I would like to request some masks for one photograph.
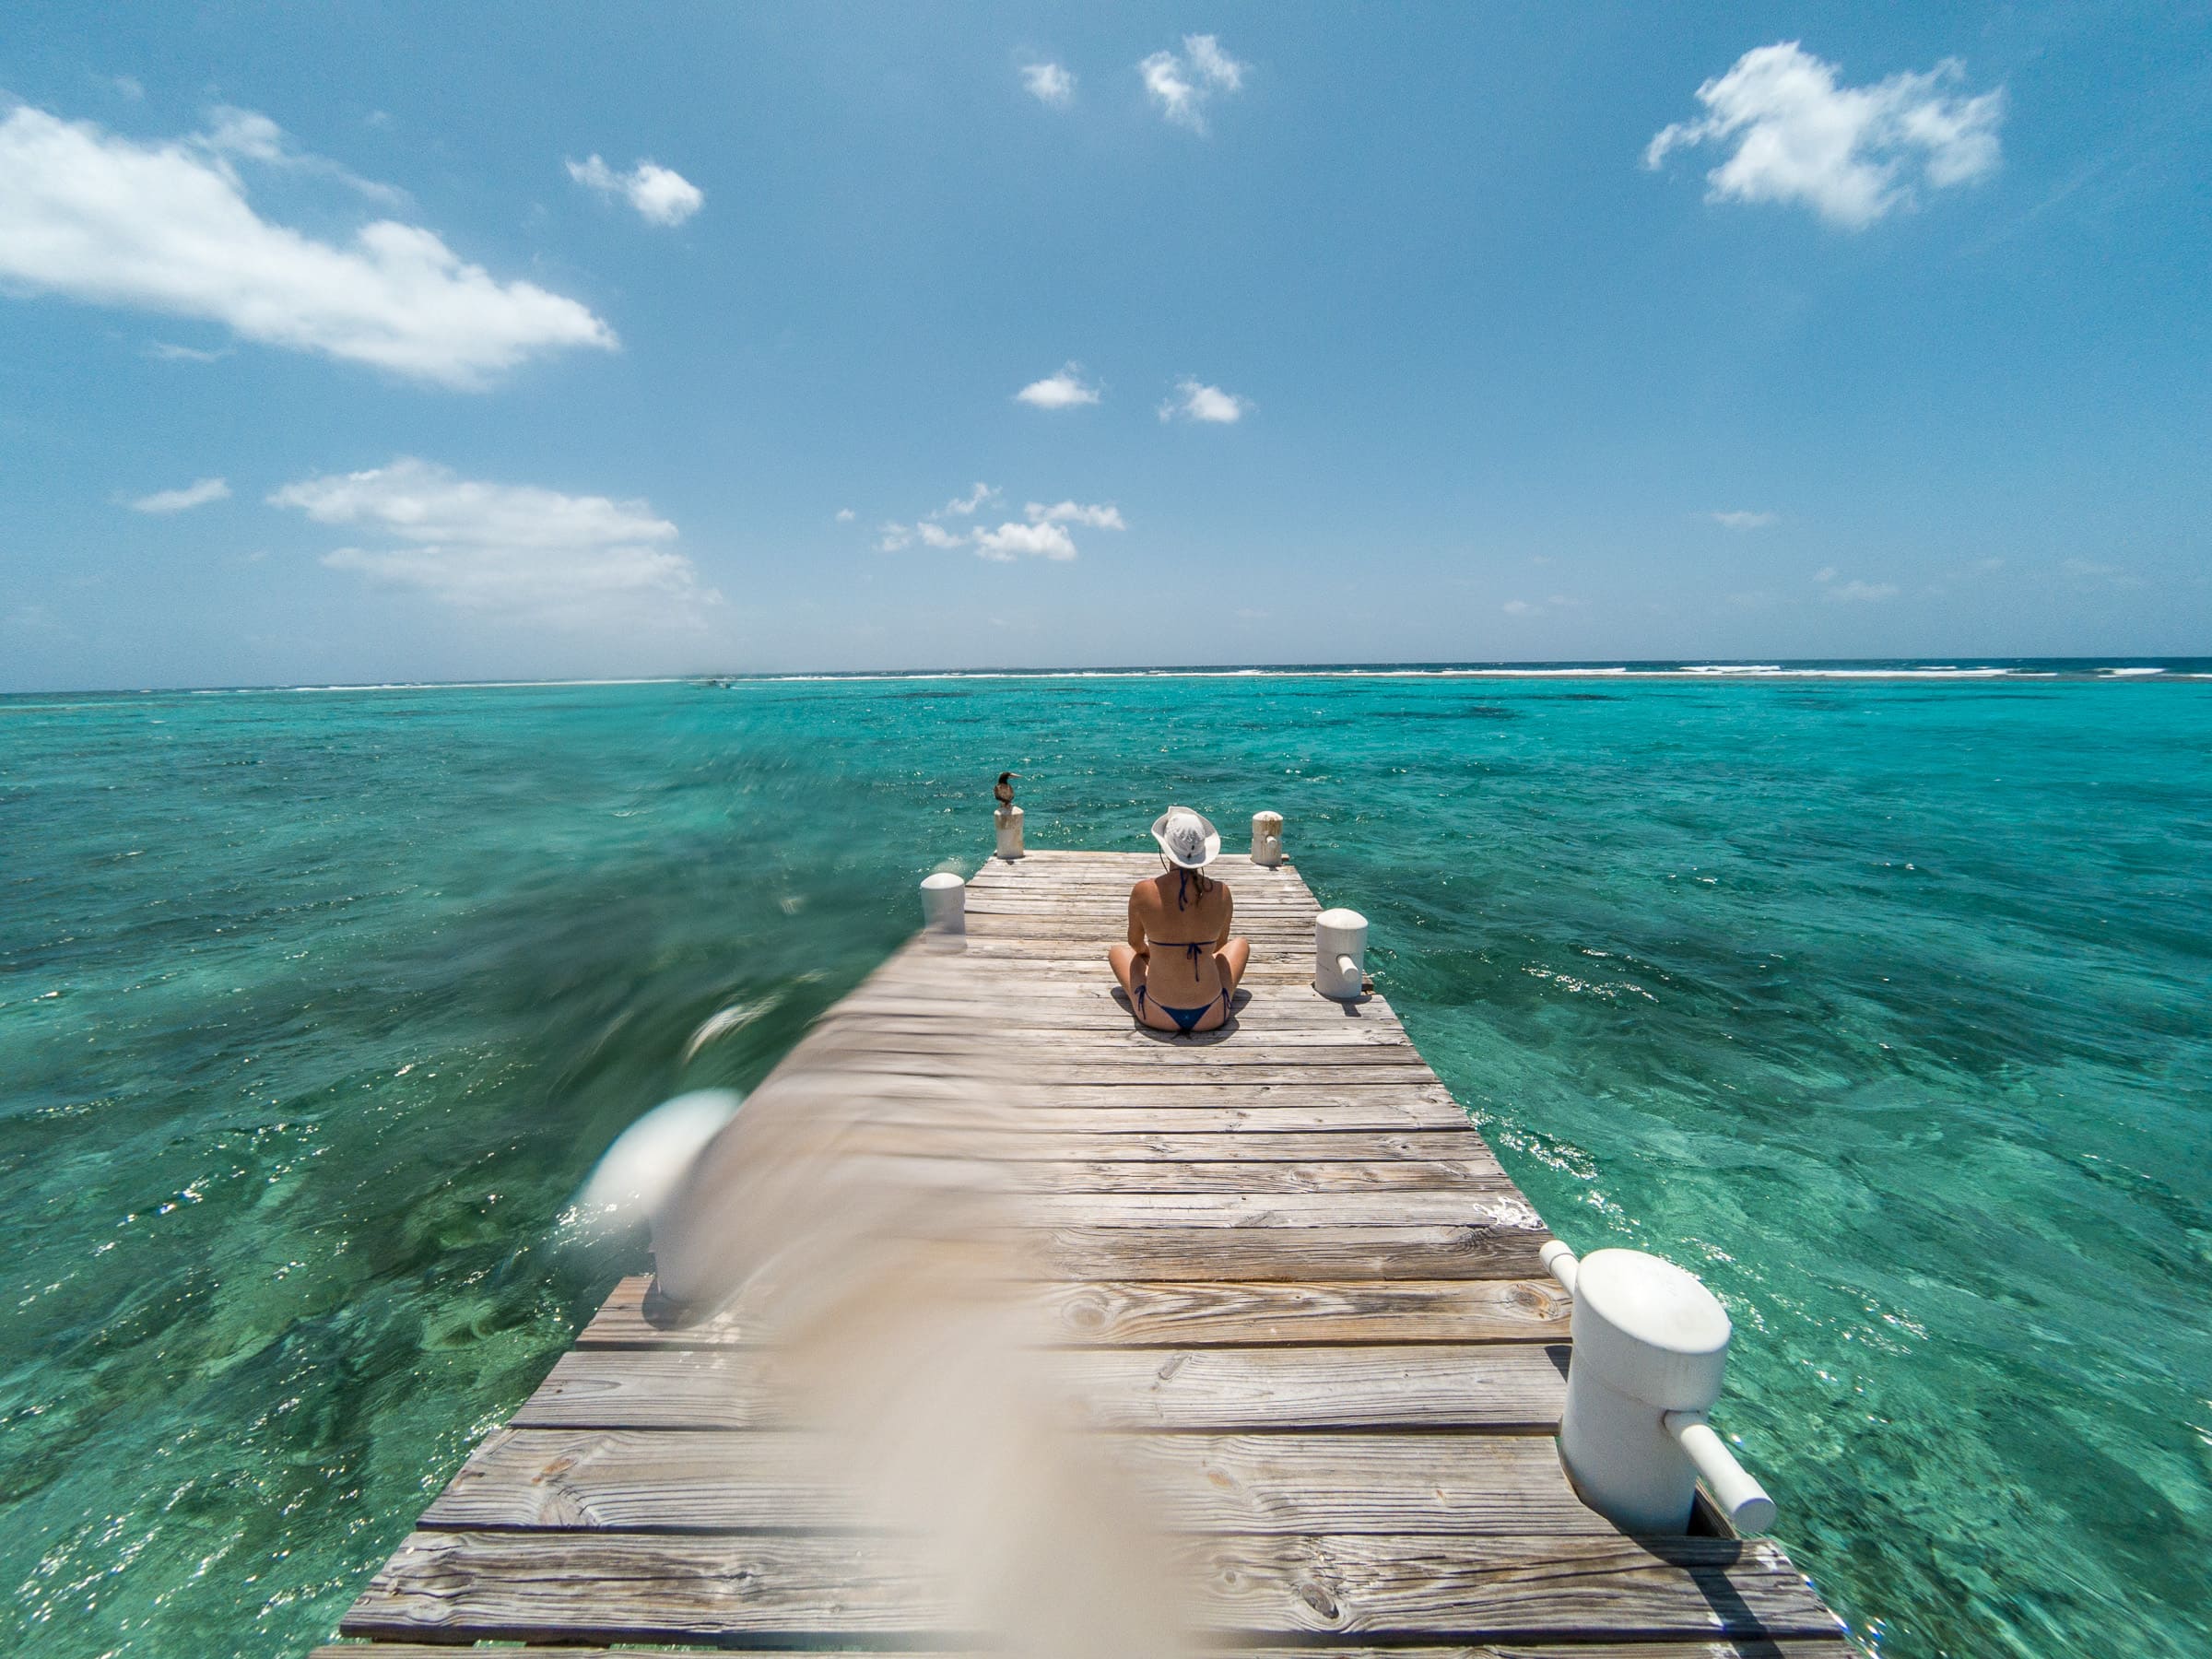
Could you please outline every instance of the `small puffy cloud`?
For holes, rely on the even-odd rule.
[[[979,481],[972,488],[969,495],[963,498],[956,498],[947,502],[940,512],[962,516],[972,516],[982,505],[997,498],[1000,492],[996,488]]]
[[[1747,51],[1726,74],[1700,85],[1696,95],[1708,112],[1698,120],[1668,125],[1652,139],[1643,156],[1646,168],[1657,170],[1672,151],[1712,143],[1735,147],[1727,159],[1707,175],[1710,199],[1806,206],[1841,229],[1864,229],[1896,207],[1914,203],[1917,187],[1942,188],[1976,182],[1992,174],[1998,166],[2003,90],[1966,98],[1951,91],[1965,76],[1960,62],[1947,58],[1925,74],[1900,73],[1869,87],[1841,86],[1838,69],[1791,41]]]
[[[912,526],[894,522],[886,522],[878,527],[877,551],[888,553],[900,551],[912,544],[913,534]]]
[[[942,550],[962,546],[967,538],[964,535],[948,531],[940,523],[925,520],[915,525],[916,532],[926,546]]]
[[[1053,410],[1098,404],[1100,400],[1100,390],[1080,379],[1079,365],[1071,361],[1052,376],[1031,382],[1014,394],[1016,400],[1041,409]]]
[[[1166,120],[1201,135],[1207,133],[1205,108],[1216,94],[1240,92],[1248,65],[1229,57],[1220,48],[1215,35],[1185,36],[1183,55],[1162,50],[1142,60],[1137,68],[1147,92]]]
[[[129,504],[132,510],[142,513],[161,515],[176,513],[229,498],[231,492],[226,480],[220,477],[203,478],[186,487],[153,492],[132,500]]]
[[[465,479],[441,465],[404,456],[382,467],[347,475],[318,476],[286,486],[268,497],[271,505],[297,509],[319,524],[367,528],[385,545],[374,547],[345,547],[324,556],[323,564],[423,592],[457,609],[520,622],[583,629],[620,620],[696,626],[700,608],[721,603],[719,594],[700,585],[692,561],[676,549],[677,526],[654,515],[648,503]]]
[[[1240,420],[1251,406],[1250,401],[1191,378],[1186,378],[1177,382],[1175,394],[1159,406],[1159,415],[1162,422],[1181,418],[1209,423],[1231,424]]]
[[[1825,566],[1815,572],[1813,579],[1814,582],[1825,584],[1833,582],[1839,573],[1834,566]]]
[[[1713,512],[1709,515],[1712,521],[1724,527],[1734,531],[1742,532],[1769,527],[1779,522],[1779,514],[1770,512],[1735,510]]]
[[[343,244],[324,241],[262,218],[250,205],[233,161],[276,142],[253,123],[233,120],[222,128],[224,149],[197,137],[147,146],[20,105],[0,121],[0,282],[25,291],[220,323],[243,338],[372,366],[450,389],[477,389],[532,357],[572,347],[615,348],[615,334],[585,306],[525,282],[502,282],[458,257],[431,231],[390,219],[371,221]]]
[[[109,77],[108,84],[117,95],[131,102],[142,101],[145,96],[144,85],[134,76],[124,75]]]
[[[834,517],[836,523],[842,524],[848,524],[853,522],[856,516],[854,510],[848,508],[839,509]]]
[[[1025,513],[1030,523],[1076,524],[1094,528],[1122,530],[1127,527],[1115,506],[1105,504],[1079,504],[1072,500],[1065,500],[1053,506],[1030,501],[1025,508]]]
[[[973,537],[979,557],[997,562],[1010,562],[1023,556],[1033,556],[1057,561],[1072,560],[1077,557],[1077,549],[1065,527],[1053,523],[1023,524],[1008,522],[994,529],[978,529]]]
[[[1509,616],[1521,617],[1535,614],[1538,607],[1524,600],[1515,599],[1504,602],[1500,608]]]
[[[650,223],[665,227],[679,226],[701,208],[705,193],[674,171],[642,159],[627,172],[611,169],[595,152],[582,163],[570,159],[564,164],[571,177],[577,182],[602,194],[623,199]]]
[[[1048,62],[1024,65],[1020,72],[1025,89],[1041,102],[1050,107],[1065,108],[1073,102],[1076,82],[1074,75],[1057,63]]]

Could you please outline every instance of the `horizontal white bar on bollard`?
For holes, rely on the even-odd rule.
[[[1574,1292],[1577,1277],[1578,1260],[1571,1247],[1555,1238],[1547,1241],[1539,1250],[1539,1262],[1571,1295]]]
[[[1682,1534],[1689,1524],[1700,1474],[1741,1532],[1759,1532],[1771,1524],[1775,1507],[1705,1422],[1721,1391],[1731,1327],[1725,1310],[1694,1275],[1647,1253],[1610,1248],[1581,1259],[1556,1239],[1541,1248],[1539,1260],[1575,1299],[1571,1318],[1572,1353],[1559,1440],[1562,1460],[1583,1500],[1630,1534]]]
[[[925,932],[935,935],[965,935],[965,885],[963,878],[949,872],[936,872],[924,878],[921,884]]]
[[[1322,995],[1339,1001],[1357,1001],[1364,993],[1364,959],[1369,924],[1362,915],[1346,908],[1323,911],[1316,920],[1316,960],[1314,984]]]
[[[1769,1532],[1776,1516],[1776,1505],[1753,1476],[1747,1472],[1710,1425],[1703,1413],[1695,1412],[1669,1412],[1663,1422],[1704,1482],[1714,1502],[1738,1532],[1752,1536]]]
[[[1019,806],[1010,806],[997,810],[994,815],[996,836],[995,856],[1011,862],[1025,856],[1023,839],[1024,811]]]
[[[1279,866],[1284,861],[1283,841],[1284,820],[1281,814],[1270,810],[1253,813],[1251,858],[1255,865],[1270,867]]]

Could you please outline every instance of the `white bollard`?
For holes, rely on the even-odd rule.
[[[1771,1524],[1775,1506],[1707,1425],[1706,1415],[1720,1394],[1731,1327],[1724,1309],[1695,1276],[1653,1255],[1628,1249],[1606,1249],[1577,1261],[1571,1250],[1546,1246],[1543,1263],[1575,1297],[1571,1319],[1573,1348],[1559,1444],[1567,1468],[1583,1500],[1630,1535],[1682,1534],[1689,1525],[1698,1476],[1702,1473],[1716,1501],[1740,1531],[1756,1534]]]
[[[1253,813],[1251,858],[1255,865],[1271,867],[1278,866],[1284,862],[1283,844],[1283,818],[1281,814],[1270,810]]]
[[[1314,986],[1324,996],[1341,1001],[1354,1001],[1364,994],[1364,955],[1369,924],[1363,916],[1347,909],[1333,909],[1322,912],[1316,920],[1316,959]]]
[[[1025,856],[1023,842],[1023,809],[1017,805],[998,809],[994,814],[996,835],[996,857],[1010,861]]]
[[[924,878],[921,884],[925,932],[935,935],[965,935],[965,881],[950,872],[936,872]]]

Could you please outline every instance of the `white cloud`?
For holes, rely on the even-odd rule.
[[[1025,65],[1020,71],[1025,88],[1040,101],[1051,107],[1065,108],[1072,104],[1077,78],[1058,63],[1048,62]]]
[[[228,162],[241,160],[330,178],[385,207],[398,209],[410,204],[407,194],[394,186],[361,177],[336,162],[300,149],[276,123],[260,112],[220,104],[208,112],[209,126],[189,141],[211,156],[229,172]]]
[[[846,524],[853,522],[856,516],[855,512],[850,508],[839,509],[834,517],[836,523]]]
[[[1079,365],[1071,361],[1052,376],[1031,382],[1014,394],[1017,400],[1041,409],[1052,410],[1098,404],[1101,399],[1099,389],[1083,382],[1079,373]]]
[[[1712,512],[1709,516],[1717,524],[1731,530],[1740,532],[1769,527],[1779,522],[1779,514],[1770,512],[1735,510]]]
[[[1815,572],[1813,579],[1815,582],[1826,584],[1834,581],[1839,572],[1834,566],[1826,566]]]
[[[575,182],[604,194],[621,197],[650,223],[666,227],[679,226],[701,208],[705,193],[674,171],[642,159],[628,172],[614,171],[595,152],[583,162],[566,160],[566,170]]]
[[[1022,557],[1039,557],[1056,561],[1073,560],[1079,553],[1068,526],[1123,532],[1127,526],[1117,507],[1103,503],[1081,503],[1068,499],[1053,505],[1030,500],[1023,508],[1027,522],[1005,522],[994,527],[952,528],[945,521],[949,517],[972,517],[984,503],[998,499],[1001,491],[980,481],[966,497],[957,498],[910,524],[895,522],[881,524],[877,547],[883,553],[900,552],[918,541],[935,550],[971,547],[981,559],[1006,563]]]
[[[1022,556],[1036,556],[1057,561],[1074,560],[1077,556],[1077,549],[1065,529],[1054,523],[1024,524],[1008,522],[994,529],[977,529],[973,537],[979,557],[996,562],[1010,562]]]
[[[1871,583],[1857,580],[1832,585],[1832,575],[1829,580],[1831,584],[1825,587],[1822,597],[1827,600],[1852,603],[1877,603],[1894,597],[1901,590],[1894,583]]]
[[[964,498],[956,498],[947,502],[940,512],[964,516],[972,516],[982,505],[997,498],[1000,492],[997,488],[979,481],[973,486],[970,494]]]
[[[507,620],[593,629],[616,620],[696,625],[699,609],[720,603],[720,594],[700,586],[692,560],[674,548],[677,526],[653,515],[648,503],[465,479],[441,465],[404,456],[379,469],[312,477],[284,487],[267,498],[272,505],[299,509],[319,524],[368,527],[392,544],[378,548],[341,547],[323,557],[324,565],[422,591],[458,609],[500,616]]]
[[[1696,95],[1709,113],[1695,121],[1671,124],[1653,136],[1643,156],[1646,168],[1658,169],[1673,150],[1713,142],[1735,145],[1729,158],[1708,174],[1709,199],[1803,205],[1842,229],[1864,229],[1897,206],[1913,204],[1916,185],[1942,188],[1983,180],[1998,166],[2003,89],[1970,98],[1945,90],[1963,79],[1963,65],[1946,58],[1926,74],[1901,73],[1869,87],[1840,87],[1837,66],[1806,53],[1794,41],[1747,52],[1727,73],[1700,86]]]
[[[1077,524],[1095,528],[1119,530],[1126,529],[1125,524],[1115,506],[1104,504],[1078,504],[1071,500],[1049,506],[1035,502],[1026,503],[1025,513],[1030,523]]]
[[[1149,55],[1137,65],[1144,86],[1166,119],[1202,135],[1208,132],[1204,109],[1217,92],[1234,94],[1241,90],[1247,65],[1226,55],[1214,35],[1194,35],[1184,37],[1184,57],[1164,50]]]
[[[1537,613],[1538,607],[1524,600],[1515,599],[1504,602],[1501,608],[1506,615],[1523,617]]]
[[[571,347],[616,347],[614,332],[580,303],[524,282],[499,283],[480,266],[465,264],[429,230],[387,219],[366,224],[346,247],[321,241],[261,218],[249,205],[229,158],[191,139],[147,147],[21,105],[0,122],[0,282],[89,302],[217,321],[244,338],[375,366],[403,376],[455,388],[477,388],[535,355]]]
[[[206,349],[156,340],[147,347],[147,355],[156,360],[211,363],[232,355],[231,348]]]
[[[135,512],[150,514],[171,514],[229,498],[231,492],[226,480],[218,477],[200,479],[186,487],[154,492],[133,500],[128,504]]]
[[[135,102],[142,101],[145,96],[144,85],[134,76],[123,75],[110,77],[107,83],[118,95],[129,101]]]
[[[1225,392],[1218,387],[1187,377],[1177,382],[1176,395],[1162,403],[1158,412],[1162,422],[1180,418],[1209,423],[1229,424],[1238,422],[1252,406],[1248,400]]]

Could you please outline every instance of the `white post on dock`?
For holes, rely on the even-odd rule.
[[[1263,810],[1253,815],[1251,859],[1256,865],[1270,867],[1279,866],[1284,861],[1283,843],[1284,817],[1277,812]]]
[[[1023,843],[1023,809],[1018,806],[1009,805],[995,811],[994,819],[996,833],[996,857],[1009,861],[1022,858],[1025,854]]]
[[[1626,1249],[1605,1249],[1579,1261],[1564,1243],[1552,1240],[1539,1253],[1544,1265],[1575,1299],[1571,1318],[1572,1355],[1559,1439],[1562,1460],[1583,1500],[1630,1534],[1682,1534],[1689,1524],[1700,1475],[1718,1506],[1742,1534],[1764,1533],[1774,1520],[1775,1504],[1710,1428],[1706,1417],[1721,1392],[1732,1324],[1718,1300],[1695,1276],[1654,1255]]]
[[[1369,924],[1362,915],[1346,908],[1323,911],[1316,920],[1316,953],[1314,986],[1324,996],[1341,1001],[1358,1001],[1365,993],[1364,959]]]
[[[965,883],[962,877],[949,872],[939,871],[924,877],[921,884],[925,934],[942,936],[965,935]]]

